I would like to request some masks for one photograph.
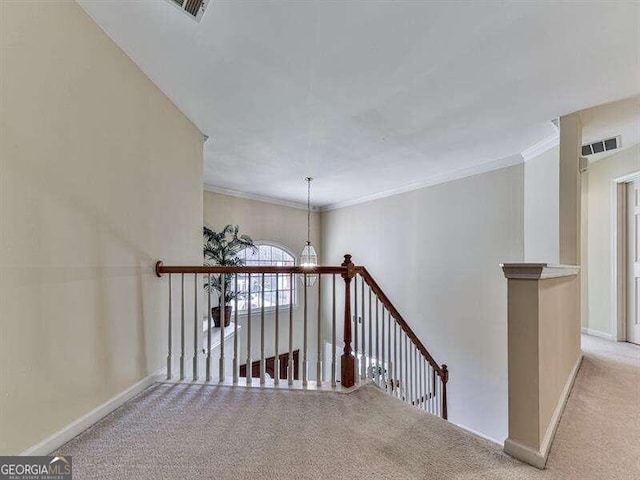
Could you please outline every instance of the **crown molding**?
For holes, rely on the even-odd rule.
[[[399,187],[345,201],[318,207],[312,207],[313,211],[323,212],[347,207],[405,193],[440,184],[504,168],[523,163],[524,159],[521,153],[496,160],[479,164],[466,168],[434,175],[423,181],[415,182]],[[306,204],[284,200],[266,196],[233,190],[204,183],[204,190],[209,192],[288,207],[307,210]]]
[[[411,183],[394,189],[391,189],[358,198],[324,206],[320,208],[321,212],[329,211],[372,201],[409,192],[436,185],[504,168],[523,163],[523,157],[519,154],[461,169],[432,176],[423,181]]]
[[[559,131],[556,131],[556,133],[544,139],[523,151],[521,154],[525,162],[559,145]]]
[[[233,190],[208,184],[204,184],[203,187],[204,191],[223,195],[271,204],[275,205],[304,210],[307,210],[307,204],[284,200],[266,196],[244,192]],[[319,211],[317,207],[312,206],[311,211]]]

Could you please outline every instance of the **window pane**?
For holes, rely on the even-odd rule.
[[[261,283],[262,285],[261,279],[261,275],[252,275],[251,278],[251,289],[252,293],[260,292],[261,290]]]
[[[282,291],[280,292],[279,293],[279,301],[280,305],[289,305],[289,292],[287,291]]]
[[[275,276],[271,275],[265,275],[264,286],[265,291],[268,291],[275,290],[276,286],[275,281]]]
[[[270,261],[271,259],[271,246],[267,246],[263,245],[259,247],[259,251],[258,253],[259,259],[261,262]],[[266,263],[261,263],[264,264]]]
[[[246,258],[245,256],[247,262],[252,262],[258,258],[258,253],[257,251],[255,252],[251,250],[253,249],[245,249],[244,251],[246,256]]]
[[[239,253],[240,258],[246,258],[246,266],[288,266],[295,265],[294,257],[281,248],[266,244],[258,245],[255,253],[248,248]],[[290,304],[292,295],[289,291],[292,287],[295,293],[297,283],[291,284],[289,274],[279,275],[269,274],[264,276],[264,308],[275,308],[276,290],[279,290],[279,304],[286,307]],[[238,291],[245,293],[238,298],[238,310],[245,312],[250,301],[252,310],[260,310],[262,300],[262,274],[251,274],[251,298],[247,295],[249,284],[249,275],[238,275]]]
[[[252,293],[251,296],[251,305],[252,309],[256,309],[260,307],[260,303],[261,295],[260,293]]]
[[[271,307],[275,307],[275,292],[266,292],[264,298],[265,304],[265,308]]]

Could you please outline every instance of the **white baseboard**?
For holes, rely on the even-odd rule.
[[[551,418],[544,437],[538,451],[509,438],[506,439],[504,445],[504,451],[511,456],[540,469],[544,469],[555,434],[579,370],[583,358],[582,354],[580,354],[565,385],[561,394],[557,405]]]
[[[546,456],[540,452],[509,438],[507,438],[504,443],[504,452],[517,459],[523,462],[533,466],[539,469],[544,469],[546,462]]]
[[[451,422],[450,422],[462,429],[467,431],[479,437],[489,441],[501,447],[503,447],[503,443],[498,441],[495,439],[484,434],[480,432],[463,425]]]
[[[78,435],[91,426],[159,380],[160,380],[163,369],[146,377],[141,380],[99,406],[74,421],[43,440],[20,453],[21,456],[42,456],[47,455],[54,451]]]
[[[584,334],[608,340],[613,341],[615,340],[613,335],[603,332],[597,330],[591,329],[582,326],[581,331]]]

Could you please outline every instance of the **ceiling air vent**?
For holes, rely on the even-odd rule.
[[[199,22],[207,6],[209,0],[169,0],[172,4],[176,5],[184,12],[195,19],[195,20]]]
[[[606,152],[620,148],[620,137],[618,136],[587,144],[582,146],[582,155],[587,156],[601,153]]]

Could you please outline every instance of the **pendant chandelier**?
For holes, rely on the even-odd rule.
[[[312,177],[306,177],[305,180],[307,184],[307,241],[300,255],[300,266],[311,268],[318,265],[318,257],[315,249],[310,242],[311,218],[311,206],[310,202],[311,196],[311,185]],[[316,275],[307,275],[307,286],[311,286],[315,283]]]

